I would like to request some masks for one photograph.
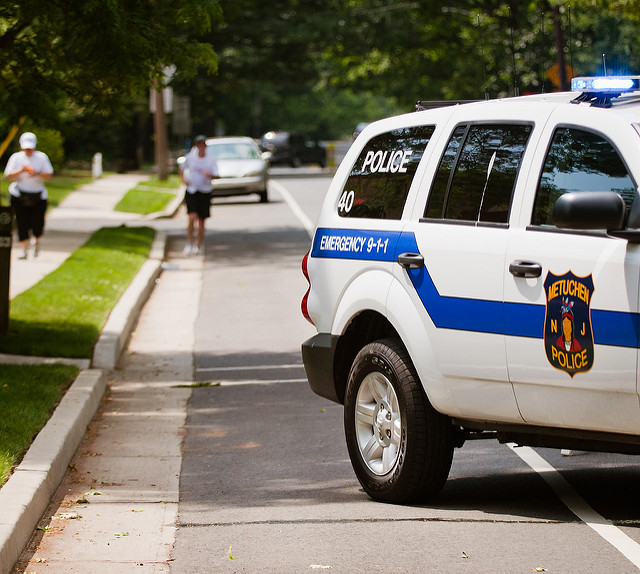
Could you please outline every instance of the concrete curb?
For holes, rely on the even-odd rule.
[[[123,351],[127,344],[140,312],[153,288],[161,270],[166,248],[167,234],[158,230],[152,247],[150,255],[136,276],[111,313],[94,348],[92,363],[93,368],[114,369]]]
[[[143,306],[150,294],[161,271],[167,243],[167,233],[157,230],[150,256],[112,311],[94,351],[92,363],[95,368],[81,371],[54,412],[51,418],[35,439],[21,463],[0,491],[0,574],[9,574],[25,548],[65,474],[68,466],[83,438],[89,425],[99,406],[106,388],[106,378],[102,369],[114,369],[128,341]],[[38,358],[26,357],[24,362],[36,362]],[[17,357],[10,362],[22,362]],[[56,362],[55,358],[45,362]]]
[[[42,357],[19,355],[0,354],[0,364],[63,364],[76,366],[80,369],[89,369],[91,363],[90,359],[72,359],[64,358]]]
[[[36,438],[21,463],[0,491],[0,507],[2,511],[0,519],[0,572],[9,573],[25,548],[67,469],[68,464],[78,448],[97,409],[106,388],[106,381],[102,371],[93,369],[81,372],[61,401],[51,418]]]

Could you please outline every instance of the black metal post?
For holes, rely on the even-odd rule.
[[[13,208],[9,206],[0,206],[0,333],[7,333],[9,322],[9,299],[10,271],[12,238]]]

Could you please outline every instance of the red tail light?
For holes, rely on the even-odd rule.
[[[309,287],[306,292],[301,302],[301,311],[303,315],[309,322],[313,324],[313,322],[309,315],[308,310],[307,303],[311,285],[310,286],[310,282],[308,272],[308,264],[309,250],[303,258],[301,266],[303,274],[309,283]]]

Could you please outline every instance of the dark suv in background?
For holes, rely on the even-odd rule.
[[[298,167],[304,164],[317,164],[322,167],[326,167],[326,150],[316,142],[310,141],[302,134],[286,131],[271,131],[264,134],[260,140],[260,148],[264,151],[272,153],[270,161],[272,164],[283,163],[289,164],[293,167]]]

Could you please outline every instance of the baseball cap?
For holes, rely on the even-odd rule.
[[[206,142],[206,136],[202,135],[197,135],[194,139],[194,145],[199,143],[200,142]]]
[[[19,142],[21,149],[35,149],[37,140],[35,134],[31,132],[25,132],[20,136]]]

